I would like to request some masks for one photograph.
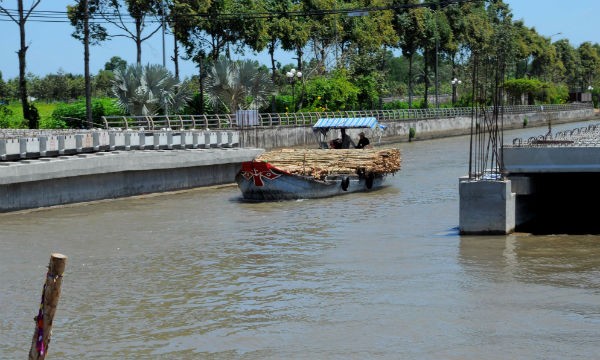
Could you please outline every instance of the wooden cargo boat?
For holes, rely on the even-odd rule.
[[[376,190],[385,186],[386,176],[396,173],[400,168],[400,154],[398,149],[323,149],[287,149],[265,152],[252,161],[244,162],[235,178],[244,199],[255,201],[270,201],[319,198],[351,193]],[[329,128],[361,128],[378,126],[374,118],[367,118],[369,121],[357,121],[351,118],[352,124],[346,118],[337,120],[333,119],[320,120],[314,127],[318,133],[319,144],[327,144],[326,139]],[[327,123],[326,130],[318,125]]]

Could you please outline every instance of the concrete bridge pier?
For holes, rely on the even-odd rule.
[[[459,178],[459,195],[460,199],[459,222],[459,230],[461,234],[508,234],[514,232],[515,228],[515,218],[516,194],[512,192],[512,187],[511,180],[476,180],[465,177]]]

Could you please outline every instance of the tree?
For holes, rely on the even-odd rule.
[[[208,71],[205,81],[206,92],[209,100],[215,109],[222,106],[228,113],[232,113],[239,109],[257,109],[269,103],[269,98],[273,91],[273,85],[267,72],[260,69],[257,62],[249,60],[241,61],[232,61],[222,56]]]
[[[90,24],[89,20],[91,16],[98,11],[101,4],[100,0],[80,0],[76,5],[67,7],[67,13],[71,23],[75,28],[72,36],[82,42],[84,46],[84,80],[86,104],[86,110],[88,127],[92,127],[93,121],[92,117],[91,88],[91,82],[89,66],[89,46],[100,43],[105,40],[107,36],[106,30],[101,24]]]
[[[117,97],[119,106],[121,107],[128,113],[135,116],[144,115],[155,115],[161,112],[166,114],[183,109],[190,97],[191,92],[189,86],[184,83],[180,83],[166,68],[161,65],[149,65],[143,66],[137,65],[129,65],[125,70],[117,69],[115,72],[115,77],[113,83],[113,93]]]
[[[183,44],[188,58],[197,63],[199,72],[198,76],[200,99],[200,113],[204,112],[204,79],[206,75],[205,69],[217,60],[222,52],[226,51],[226,56],[230,57],[227,50],[229,46],[236,43],[240,37],[240,33],[242,26],[236,17],[222,15],[237,13],[237,8],[234,0],[219,0],[213,1],[203,0],[191,2],[180,0],[174,0],[170,18],[178,24],[174,29],[177,40]]]
[[[557,55],[563,65],[565,70],[561,77],[552,80],[566,83],[569,88],[572,89],[576,88],[578,83],[577,78],[578,70],[580,66],[580,61],[578,52],[571,45],[567,39],[561,39],[554,43],[555,47],[556,47]]]
[[[310,80],[306,84],[307,101],[309,105],[309,109],[315,111],[337,111],[352,110],[358,106],[358,97],[361,90],[349,81],[347,69],[337,69],[326,76],[320,76]]]
[[[504,88],[507,92],[511,99],[511,104],[523,105],[522,100],[523,96],[527,94],[528,103],[533,103],[534,94],[542,90],[543,83],[537,79],[525,79],[521,78],[519,79],[509,79],[504,82]]]
[[[217,61],[222,53],[226,52],[225,56],[230,57],[228,53],[230,45],[243,45],[237,41],[241,38],[242,23],[239,19],[241,15],[239,13],[240,9],[237,5],[234,0],[223,0],[207,1],[187,2],[179,0],[175,1],[174,16],[179,20],[177,30],[177,37],[186,48],[188,56],[192,58],[197,58],[198,54],[203,53],[213,61]],[[229,14],[237,14],[235,17]]]
[[[263,0],[252,2],[256,12],[263,12],[271,15],[266,19],[259,18],[251,20],[251,26],[244,27],[243,32],[243,40],[254,52],[260,52],[266,48],[270,56],[272,80],[273,84],[277,82],[277,63],[275,57],[275,51],[280,43],[282,35],[282,29],[289,20],[287,11],[292,5],[290,0]]]
[[[580,87],[581,91],[587,90],[588,86],[594,83],[595,79],[595,74],[597,74],[600,68],[600,55],[592,45],[590,42],[585,42],[581,44],[577,50],[581,62],[580,81]]]
[[[2,76],[2,72],[0,70],[0,103],[2,103],[8,96],[8,88]]]
[[[105,63],[104,68],[104,70],[110,71],[123,70],[127,67],[127,62],[123,59],[118,56],[113,56],[109,61]]]
[[[161,29],[161,24],[154,26],[150,25],[151,29],[145,33],[147,29],[147,17],[161,17],[164,10],[162,0],[98,0],[100,7],[98,13],[102,16],[104,20],[121,30],[120,34],[110,35],[116,37],[125,37],[134,41],[136,48],[136,63],[141,65],[142,59],[142,43],[150,38]],[[133,27],[131,21],[127,19],[126,14],[133,19]]]
[[[423,41],[423,37],[425,32],[425,9],[421,8],[411,8],[407,10],[402,9],[400,12],[396,14],[394,25],[400,41],[399,45],[404,56],[408,58],[409,65],[408,70],[408,77],[409,107],[412,107],[413,85],[413,59]],[[406,4],[415,5],[419,2],[412,0],[408,0]]]
[[[23,0],[18,0],[17,2],[18,8],[17,17],[16,17],[4,7],[0,5],[0,12],[4,13],[14,22],[19,26],[20,38],[20,47],[18,51],[19,67],[19,93],[24,117],[28,122],[29,128],[36,129],[38,126],[38,117],[37,110],[34,106],[29,104],[28,100],[26,74],[26,54],[28,47],[26,44],[25,27],[27,20],[36,7],[40,4],[41,0],[34,0],[31,4],[30,8],[26,11],[23,5]]]
[[[303,63],[304,49],[308,42],[309,41],[311,28],[310,19],[299,15],[289,16],[289,20],[281,24],[281,36],[280,40],[282,49],[288,51],[293,51],[296,55],[297,63],[295,68],[299,71],[303,72]],[[303,6],[305,1],[292,1],[288,11],[293,14],[300,14],[306,10]]]

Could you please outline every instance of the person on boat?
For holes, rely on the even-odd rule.
[[[356,147],[356,146],[349,135],[346,134],[346,130],[345,128],[341,128],[341,148],[344,149],[349,149],[350,147],[351,146]]]
[[[360,149],[369,148],[371,147],[370,142],[370,140],[365,136],[364,132],[360,132],[359,135],[359,140],[355,148]]]
[[[332,149],[341,149],[342,147],[342,142],[340,138],[338,138],[331,140],[329,143],[329,148]]]

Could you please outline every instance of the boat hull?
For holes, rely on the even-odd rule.
[[[245,200],[268,201],[304,199],[329,197],[357,192],[373,191],[385,186],[385,174],[351,175],[328,176],[325,180],[319,180],[312,177],[287,173],[265,162],[251,161],[242,163],[242,168],[235,178]]]

